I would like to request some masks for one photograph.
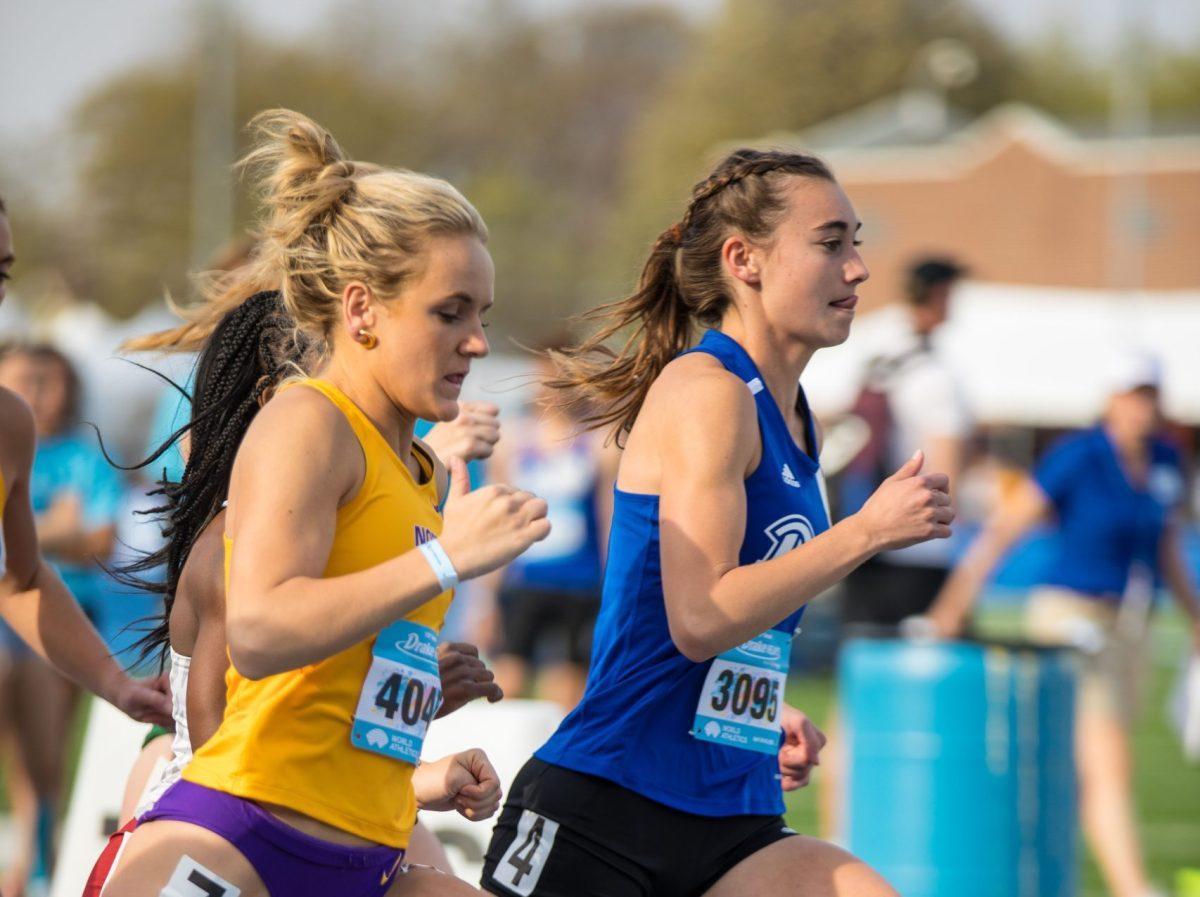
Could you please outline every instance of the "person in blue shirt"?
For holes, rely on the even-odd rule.
[[[682,220],[658,237],[634,295],[592,313],[601,327],[577,349],[554,354],[559,372],[550,384],[585,406],[584,422],[613,429],[624,449],[617,476],[607,563],[586,691],[579,705],[515,778],[486,855],[482,886],[495,895],[657,897],[894,897],[895,891],[867,865],[834,845],[793,832],[783,821],[783,791],[805,786],[824,740],[802,713],[784,703],[790,646],[804,605],[878,551],[949,536],[953,514],[945,475],[919,473],[924,459],[918,451],[852,517],[831,526],[820,473],[816,429],[798,380],[814,351],[846,341],[866,268],[857,248],[858,217],[826,166],[811,156],[739,149],[696,186]],[[696,324],[711,328],[692,346]]]
[[[988,577],[1011,546],[1044,520],[1054,519],[1057,530],[1053,558],[1026,606],[1027,629],[1034,640],[1079,648],[1082,664],[1077,700],[1076,749],[1083,829],[1111,893],[1119,897],[1143,897],[1151,893],[1138,840],[1133,798],[1130,729],[1136,715],[1149,613],[1157,588],[1167,586],[1186,615],[1195,645],[1200,649],[1200,602],[1183,557],[1179,518],[1186,490],[1178,451],[1158,435],[1161,424],[1159,365],[1152,357],[1130,353],[1112,359],[1111,394],[1100,424],[1062,439],[1045,453],[1030,478],[997,512],[944,587],[928,615],[936,630],[947,637],[958,633]]]
[[[554,374],[553,366],[543,354],[534,369],[539,383],[522,415],[506,426],[507,434],[490,461],[492,479],[538,495],[547,502],[551,535],[488,579],[492,592],[487,643],[499,643],[493,666],[499,683],[509,697],[527,697],[537,677],[537,693],[569,711],[576,706],[584,691],[595,622],[599,609],[604,551],[610,522],[617,453],[598,432],[581,432],[579,419],[557,405],[558,393],[544,385]],[[565,348],[566,341],[554,340],[542,345],[542,351]]]

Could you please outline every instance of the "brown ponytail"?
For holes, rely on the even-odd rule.
[[[788,175],[834,180],[831,171],[817,158],[802,154],[739,149],[724,159],[707,178],[694,186],[690,203],[682,219],[659,236],[643,269],[636,292],[627,298],[598,307],[582,317],[584,321],[598,322],[598,329],[575,349],[551,352],[559,374],[548,385],[564,391],[565,404],[582,409],[582,421],[591,428],[613,426],[618,444],[628,435],[653,381],[676,355],[691,345],[695,324],[718,325],[731,298],[721,264],[721,248],[729,234],[736,231],[759,241],[770,238],[785,211],[781,183]],[[606,345],[615,335],[629,331],[619,352]]]

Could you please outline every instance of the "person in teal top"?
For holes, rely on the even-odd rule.
[[[113,545],[116,519],[122,503],[124,491],[118,472],[108,464],[99,450],[94,436],[78,429],[44,436],[37,446],[31,476],[31,499],[35,514],[43,521],[43,546],[58,572],[111,647],[113,635],[105,626],[105,603],[111,592],[105,574],[94,561],[105,560]]]
[[[95,440],[76,428],[80,396],[79,377],[66,357],[48,345],[13,348],[0,357],[0,384],[24,399],[32,410],[38,439],[29,480],[29,495],[41,549],[110,646],[117,628],[105,615],[111,602],[116,600],[97,561],[108,559],[114,545],[116,519],[124,492],[119,474],[107,464]],[[48,877],[55,808],[60,802],[68,731],[79,691],[56,671],[39,660],[4,622],[0,622],[0,649],[11,660],[7,685],[15,694],[11,721],[17,738],[20,762],[15,763],[10,779],[14,793],[33,794],[37,800],[18,807],[18,825],[28,832],[34,855],[18,858],[3,886],[20,894],[25,874],[36,880]]]
[[[169,385],[163,391],[157,402],[146,445],[149,454],[167,442],[170,436],[189,422],[191,404],[188,398]],[[148,467],[150,479],[155,482],[164,479],[168,482],[180,482],[184,471],[185,462],[179,444],[180,440],[175,440],[153,464]],[[194,370],[189,376],[184,387],[190,395],[193,389]]]

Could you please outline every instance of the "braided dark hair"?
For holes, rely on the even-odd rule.
[[[121,583],[164,596],[164,611],[151,630],[138,641],[139,662],[156,655],[162,664],[169,644],[169,618],[183,566],[197,538],[222,508],[227,497],[232,466],[242,437],[272,390],[292,372],[299,372],[313,346],[285,313],[277,291],[258,292],[224,315],[205,344],[197,361],[190,419],[136,467],[152,464],[186,433],[190,435],[190,452],[180,483],[162,481],[152,495],[163,495],[165,503],[145,513],[157,515],[166,541],[160,549],[110,571]]]
[[[585,320],[599,322],[599,328],[577,348],[549,353],[556,363],[560,374],[548,384],[564,391],[565,404],[583,410],[582,419],[589,427],[614,426],[619,445],[630,431],[650,387],[667,363],[692,343],[695,322],[711,326],[719,323],[731,299],[721,265],[721,246],[732,231],[754,239],[769,239],[785,210],[780,184],[783,177],[798,176],[834,181],[831,170],[817,157],[796,153],[739,149],[725,158],[708,177],[696,184],[683,217],[659,236],[642,271],[637,291],[627,298],[601,306],[583,316]],[[614,352],[606,343],[627,329],[629,333],[619,351]]]

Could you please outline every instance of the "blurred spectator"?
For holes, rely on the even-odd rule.
[[[1025,627],[1035,641],[1078,648],[1082,662],[1077,701],[1076,750],[1083,828],[1110,892],[1117,897],[1144,897],[1151,894],[1139,844],[1132,790],[1133,761],[1129,734],[1136,717],[1151,606],[1157,586],[1167,585],[1189,620],[1195,645],[1200,648],[1200,599],[1183,559],[1179,516],[1186,494],[1179,453],[1158,435],[1161,427],[1160,374],[1156,360],[1133,354],[1114,360],[1107,407],[1100,425],[1063,439],[1046,453],[1030,478],[1001,506],[944,587],[928,616],[943,636],[957,633],[989,576],[1010,547],[1046,518],[1057,518],[1057,545],[1051,564],[1028,602]]]
[[[27,400],[35,417],[38,441],[31,479],[31,500],[36,517],[41,547],[111,647],[120,627],[111,620],[112,608],[107,576],[96,562],[107,560],[114,546],[116,522],[125,491],[120,474],[105,460],[94,435],[79,428],[80,383],[74,368],[62,353],[46,344],[11,348],[0,357],[0,383]]]
[[[966,271],[951,260],[931,258],[918,261],[909,269],[907,293],[908,329],[889,354],[872,360],[854,412],[866,420],[871,430],[870,441],[843,473],[840,492],[843,502],[842,517],[854,512],[886,476],[898,469],[918,448],[925,453],[924,471],[947,473],[954,490],[962,467],[972,421],[951,371],[938,355],[932,337],[948,318],[954,286]],[[943,584],[955,554],[953,540],[932,540],[897,551],[885,552],[866,562],[847,578],[842,618],[847,625],[894,626],[908,616],[924,613]]]
[[[531,693],[534,676],[540,671],[538,693],[570,711],[583,695],[591,652],[592,634],[599,608],[603,558],[610,520],[616,465],[616,447],[605,448],[601,435],[591,431],[581,434],[579,423],[555,403],[554,393],[543,384],[555,371],[544,356],[538,360],[538,390],[523,415],[506,428],[489,466],[490,479],[535,493],[548,502],[551,536],[534,546],[489,582],[499,592],[491,619],[491,641],[497,646],[493,669],[507,697],[525,697]]]
[[[869,440],[841,474],[838,485],[840,518],[855,513],[885,478],[898,469],[920,448],[925,454],[924,471],[947,473],[953,494],[961,471],[971,426],[969,413],[952,373],[934,348],[933,337],[949,316],[953,291],[966,269],[948,259],[928,258],[915,261],[909,269],[905,301],[907,327],[888,354],[872,359],[852,412],[869,426]],[[875,632],[897,628],[903,619],[926,612],[948,575],[955,548],[953,539],[934,539],[904,549],[879,553],[847,576],[841,596],[843,627]],[[821,834],[827,838],[840,838],[843,777],[842,757],[836,747],[823,756],[824,773],[820,794]],[[836,746],[841,739],[839,714],[836,701],[825,726],[830,743]]]
[[[9,348],[0,358],[0,383],[25,399],[33,411],[38,442],[30,479],[30,497],[41,547],[109,645],[128,619],[112,611],[114,598],[96,559],[106,560],[112,551],[123,490],[119,475],[107,464],[94,438],[77,431],[80,388],[78,376],[65,356],[48,345]],[[10,781],[22,850],[9,870],[3,891],[10,894],[24,894],[25,879],[40,880],[48,876],[52,853],[55,811],[60,801],[68,732],[78,693],[68,681],[34,655],[4,623],[0,621],[0,644],[10,661],[0,688],[6,692],[9,718],[2,730],[14,733]]]

